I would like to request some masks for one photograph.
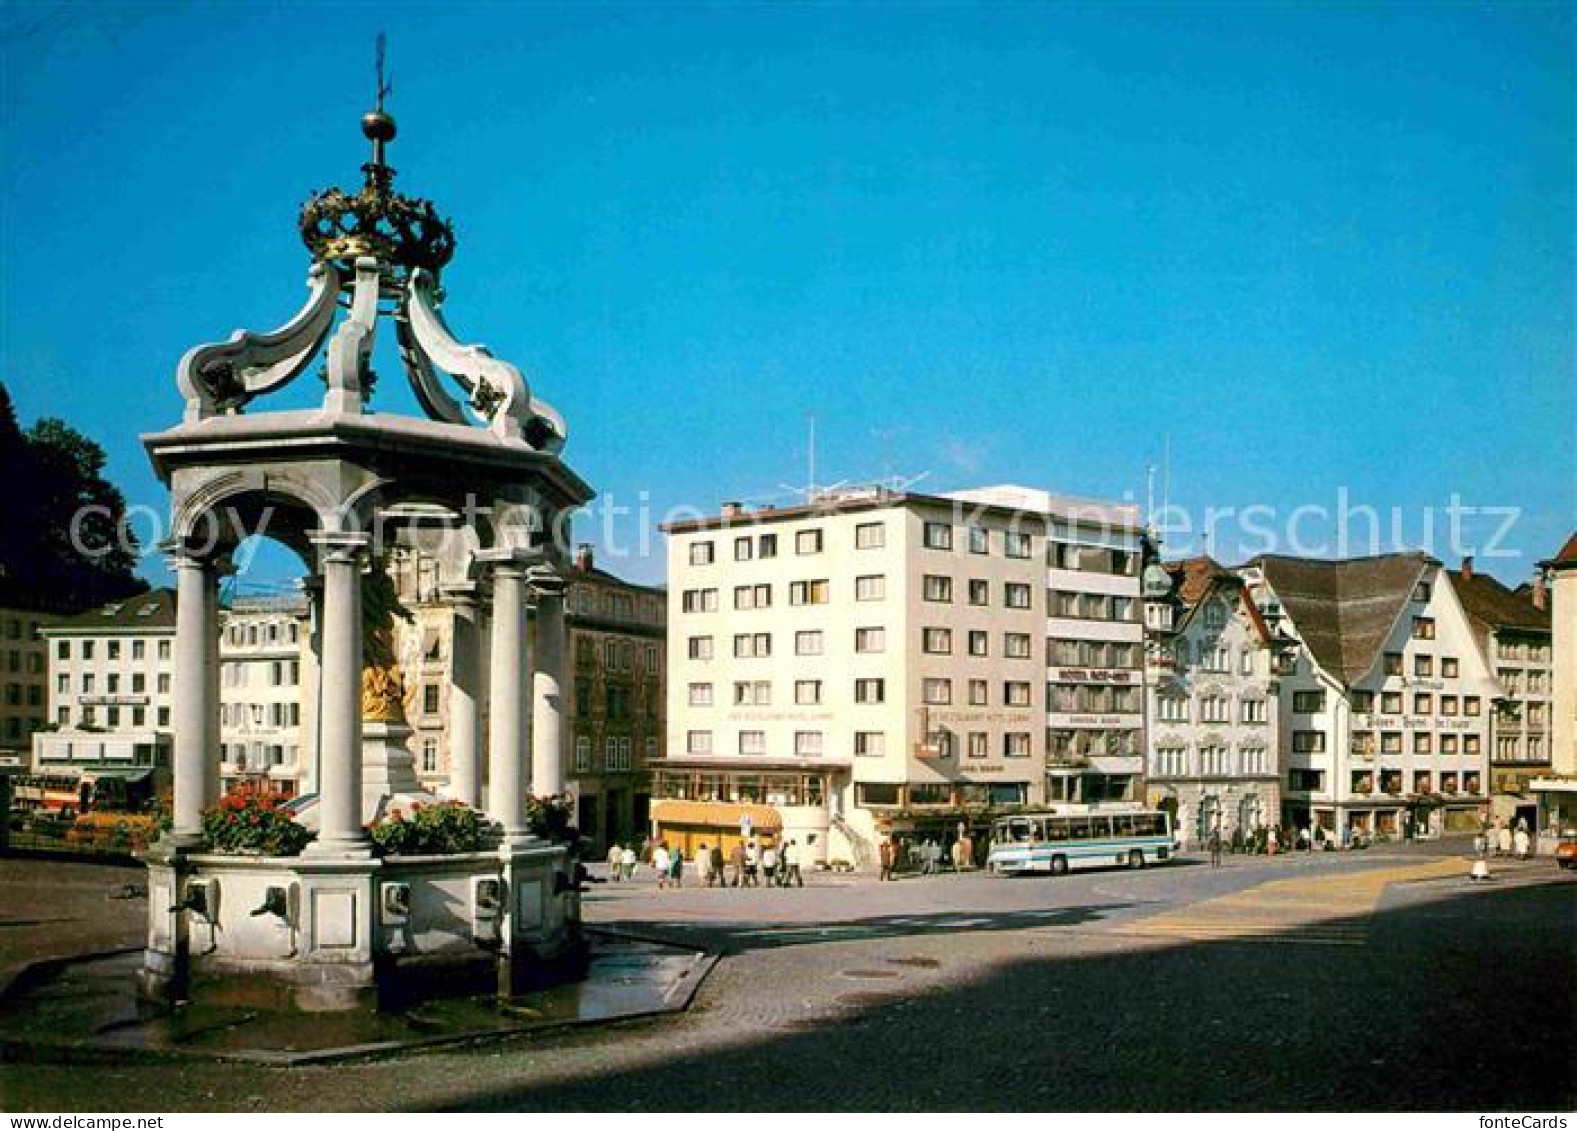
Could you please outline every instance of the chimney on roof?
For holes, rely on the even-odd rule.
[[[1546,575],[1541,569],[1535,576],[1532,585],[1532,602],[1535,608],[1541,611],[1547,610],[1548,604],[1548,595]]]
[[[579,543],[576,548],[575,563],[577,570],[584,572],[592,571],[594,564],[594,556],[592,544],[588,543]]]
[[[729,501],[723,503],[721,509],[722,517],[730,519],[740,517],[744,512],[743,504],[737,501]]]
[[[1473,557],[1470,555],[1462,557],[1460,572],[1463,579],[1471,579],[1473,576]]]

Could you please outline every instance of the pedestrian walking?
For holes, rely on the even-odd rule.
[[[778,856],[776,848],[769,843],[761,852],[761,867],[766,886],[774,886],[777,868]]]
[[[710,850],[711,880],[719,886],[725,886],[724,857],[720,844],[714,844]]]
[[[682,847],[676,844],[670,855],[670,879],[673,887],[678,888],[682,887],[682,878],[684,858]]]
[[[696,866],[697,876],[703,887],[713,887],[712,856],[707,844],[701,843],[694,858]]]
[[[758,843],[753,836],[747,842],[745,848],[744,873],[744,886],[759,886],[759,871],[761,860],[761,851]]]
[[[791,884],[797,887],[803,887],[803,881],[801,871],[800,848],[794,840],[790,839],[785,844],[781,863],[782,873],[782,886],[786,887]]]
[[[1275,856],[1277,853],[1279,839],[1276,828],[1273,826],[1267,830],[1266,837],[1266,851],[1269,856]]]
[[[1509,825],[1502,821],[1497,830],[1497,855],[1510,856],[1514,850],[1514,833]]]
[[[1221,865],[1222,845],[1222,839],[1219,827],[1211,830],[1209,841],[1209,849],[1211,866],[1218,869]]]
[[[894,844],[890,837],[881,841],[878,848],[880,866],[879,881],[885,881],[892,880],[895,861]]]
[[[736,842],[730,850],[730,865],[732,874],[730,886],[737,888],[741,886],[745,872],[747,855],[745,846],[743,842]]]
[[[1517,858],[1523,860],[1531,859],[1532,851],[1532,839],[1526,827],[1518,827],[1514,834],[1514,850]]]
[[[607,862],[610,879],[616,882],[620,881],[623,851],[621,844],[615,843],[610,846],[607,856]]]
[[[632,846],[626,846],[623,850],[621,856],[622,879],[627,882],[633,880],[637,863],[637,854]]]
[[[934,875],[938,873],[938,862],[940,855],[940,850],[933,840],[927,839],[922,850],[923,874],[928,875]]]
[[[657,875],[658,885],[660,889],[667,887],[669,880],[669,874],[671,862],[670,855],[665,843],[660,843],[653,851],[652,863]]]

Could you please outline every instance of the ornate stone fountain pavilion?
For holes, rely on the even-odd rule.
[[[396,194],[384,150],[396,131],[380,100],[361,125],[374,150],[359,192],[319,192],[302,208],[300,232],[312,255],[305,306],[283,327],[191,349],[176,370],[186,412],[178,427],[142,438],[155,469],[172,492],[172,539],[165,545],[178,579],[174,722],[174,828],[150,860],[150,924],[143,979],[145,993],[166,998],[237,995],[313,1009],[345,1008],[415,992],[437,980],[451,989],[483,973],[506,996],[541,981],[576,953],[578,910],[564,850],[531,836],[526,796],[561,793],[561,671],[565,660],[562,564],[569,514],[593,492],[560,458],[567,427],[514,366],[456,340],[443,319],[440,273],[454,252],[453,230],[429,202]],[[291,547],[306,565],[315,627],[317,760],[306,818],[318,835],[300,858],[251,858],[204,852],[203,813],[219,800],[218,581],[237,542],[261,531]],[[503,830],[497,849],[459,856],[378,858],[364,827],[397,796],[417,790],[406,750],[397,670],[363,670],[364,578],[391,549],[416,539],[439,544],[443,586],[459,613],[451,692],[452,798],[483,809]],[[391,328],[424,418],[372,411],[374,335]],[[321,356],[321,406],[261,412],[261,400],[307,373]],[[528,637],[528,603],[535,601],[536,629]]]

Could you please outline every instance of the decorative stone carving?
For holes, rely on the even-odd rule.
[[[427,411],[436,418],[462,424],[458,404],[439,384],[433,366],[450,373],[466,393],[471,410],[502,438],[522,440],[534,448],[554,454],[563,448],[567,430],[562,417],[549,405],[532,397],[525,379],[517,367],[494,357],[483,344],[463,345],[452,334],[439,311],[442,296],[431,273],[419,269],[412,271],[403,309],[409,337],[402,337],[402,347],[412,385]]]
[[[186,420],[191,423],[217,414],[238,411],[254,398],[283,386],[307,368],[333,324],[340,285],[338,272],[331,266],[314,262],[307,276],[309,297],[301,311],[285,325],[271,332],[235,331],[227,342],[197,346],[185,353],[177,368],[177,384],[186,402]]]

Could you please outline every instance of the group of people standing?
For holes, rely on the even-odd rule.
[[[1532,836],[1525,818],[1519,818],[1514,825],[1507,823],[1504,819],[1497,821],[1494,826],[1486,826],[1476,839],[1475,848],[1479,856],[1514,856],[1519,859],[1530,859],[1533,853],[1533,843]]]
[[[802,850],[793,838],[785,840],[781,846],[769,841],[764,843],[752,836],[735,844],[726,856],[720,844],[698,846],[691,860],[696,876],[704,887],[749,887],[754,886],[803,887]],[[610,878],[616,882],[633,880],[636,864],[643,859],[648,860],[656,874],[659,888],[682,887],[686,859],[682,846],[647,842],[639,855],[633,847],[615,844],[610,848],[607,859]]]

